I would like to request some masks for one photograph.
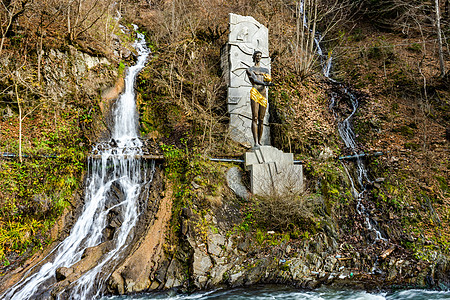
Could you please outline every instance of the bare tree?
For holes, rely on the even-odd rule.
[[[23,14],[29,1],[30,0],[24,0],[8,1],[0,0],[1,4],[0,11],[0,23],[1,21],[0,28],[2,37],[0,44],[0,55],[1,55],[5,40],[10,30],[12,25],[17,18],[22,14]]]
[[[323,41],[327,35],[337,26],[344,23],[348,20],[348,15],[349,1],[336,1],[306,0],[297,0],[295,3],[295,11],[293,11],[296,22],[296,26],[294,58],[295,71],[304,78],[317,72],[316,64],[321,55],[326,56],[319,51],[320,46],[319,43]],[[320,29],[320,35],[318,31]]]
[[[446,72],[445,67],[443,51],[443,45],[441,27],[441,20],[440,15],[439,0],[435,0],[435,10],[436,22],[435,20],[438,39],[438,47],[439,47],[438,51],[439,55],[440,71],[440,77],[442,78],[444,77]]]

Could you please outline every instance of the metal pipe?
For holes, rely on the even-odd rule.
[[[384,155],[384,153],[379,151],[378,152],[370,153],[362,153],[354,155],[347,156],[343,156],[339,157],[339,160],[343,160],[352,159],[360,157],[369,156],[379,156]]]
[[[241,159],[219,158],[209,158],[210,161],[218,162],[241,163],[245,163],[245,160]],[[135,155],[134,158],[148,159],[159,160],[163,160],[165,156],[161,155]],[[41,155],[31,156],[23,153],[22,157],[27,158],[33,157],[48,158],[56,158],[59,156],[52,154],[54,155]],[[0,153],[0,156],[8,158],[14,158],[18,157],[18,154],[12,153]],[[102,157],[101,155],[96,154],[94,155],[89,155],[88,157],[96,159],[98,159]],[[294,160],[293,163],[296,164],[302,164],[305,163],[301,160]],[[129,155],[123,155],[124,158],[128,158],[132,156]],[[112,155],[112,157],[118,156],[120,155]]]
[[[164,156],[162,155],[133,155],[135,156],[129,155],[112,155],[109,157],[117,157],[130,158],[134,158],[139,159],[139,158],[143,159],[147,159],[160,160],[164,159]],[[89,155],[90,159],[91,158],[97,159],[102,158],[102,155],[96,154],[94,155]]]
[[[25,158],[36,158],[34,157],[43,158],[57,158],[58,156],[54,154],[50,155],[34,155],[22,154],[22,157]],[[10,153],[4,152],[6,153],[0,153],[0,156],[8,158],[14,158],[19,157],[19,155],[14,153]]]
[[[237,159],[219,158],[209,158],[210,161],[219,162],[224,162],[241,163],[245,163],[245,160],[241,159]],[[293,163],[296,164],[302,164],[305,163],[301,160],[294,160]]]
[[[244,163],[245,161],[241,159],[235,159],[219,158],[209,158],[210,161],[219,162],[229,162],[240,163]]]

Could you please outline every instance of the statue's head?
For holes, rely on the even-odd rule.
[[[262,56],[262,52],[258,50],[255,50],[252,57],[253,58],[253,62],[256,62],[256,60],[257,55],[258,53],[260,58]]]

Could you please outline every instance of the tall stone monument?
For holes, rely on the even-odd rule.
[[[230,121],[229,130],[231,139],[245,146],[249,147],[253,146],[253,138],[251,130],[251,126],[252,116],[250,104],[250,92],[252,85],[245,71],[253,65],[252,56],[255,51],[262,52],[261,66],[270,70],[270,61],[268,43],[268,28],[256,21],[253,17],[230,14],[229,17],[230,28],[229,41],[222,51],[221,60],[221,65],[225,75],[225,79],[228,86],[228,111],[230,115]],[[265,114],[263,135],[261,141],[263,145],[270,145],[269,114],[267,109]]]
[[[230,14],[230,26],[229,41],[222,51],[221,58],[221,64],[228,87],[228,95],[227,100],[230,119],[229,130],[231,139],[245,146],[250,147],[254,146],[254,140],[251,127],[252,123],[252,110],[250,102],[250,92],[253,86],[248,76],[254,76],[246,71],[254,65],[253,56],[257,52],[261,52],[258,70],[264,70],[270,72],[270,61],[268,43],[268,28],[256,21],[253,17]],[[250,173],[251,193],[266,196],[282,196],[290,194],[297,194],[303,191],[303,171],[301,165],[294,165],[293,154],[285,153],[270,145],[269,115],[267,106],[263,123],[263,132],[260,141],[261,145],[257,145],[250,151],[245,154],[245,167]],[[267,89],[259,89],[265,92],[259,95],[268,99]],[[266,84],[260,81],[260,85]]]

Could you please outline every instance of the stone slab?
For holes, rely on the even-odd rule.
[[[268,163],[251,165],[250,172],[251,170],[251,181],[250,179],[252,193],[255,194],[265,196],[282,196],[288,194],[297,194],[303,192],[303,171],[301,165],[294,165],[281,167],[274,162]]]
[[[242,176],[241,171],[240,169],[236,167],[231,167],[227,172],[226,177],[228,185],[231,188],[235,194],[244,199],[248,200],[250,197],[250,195],[247,189],[242,182]]]
[[[270,146],[262,146],[257,149],[254,149],[250,152],[246,152],[244,156],[245,165],[247,170],[249,166],[258,163],[262,163],[277,162],[277,164],[281,166],[284,165],[293,165],[294,161],[293,153],[285,153],[278,149],[274,147]]]
[[[294,165],[293,154],[291,153],[285,153],[275,147],[267,146],[262,146],[249,152],[245,153],[244,158],[246,170],[250,171],[250,178],[251,190],[253,194],[265,196],[272,196],[276,195],[280,196],[290,194],[297,194],[303,192],[303,169],[301,165]]]

